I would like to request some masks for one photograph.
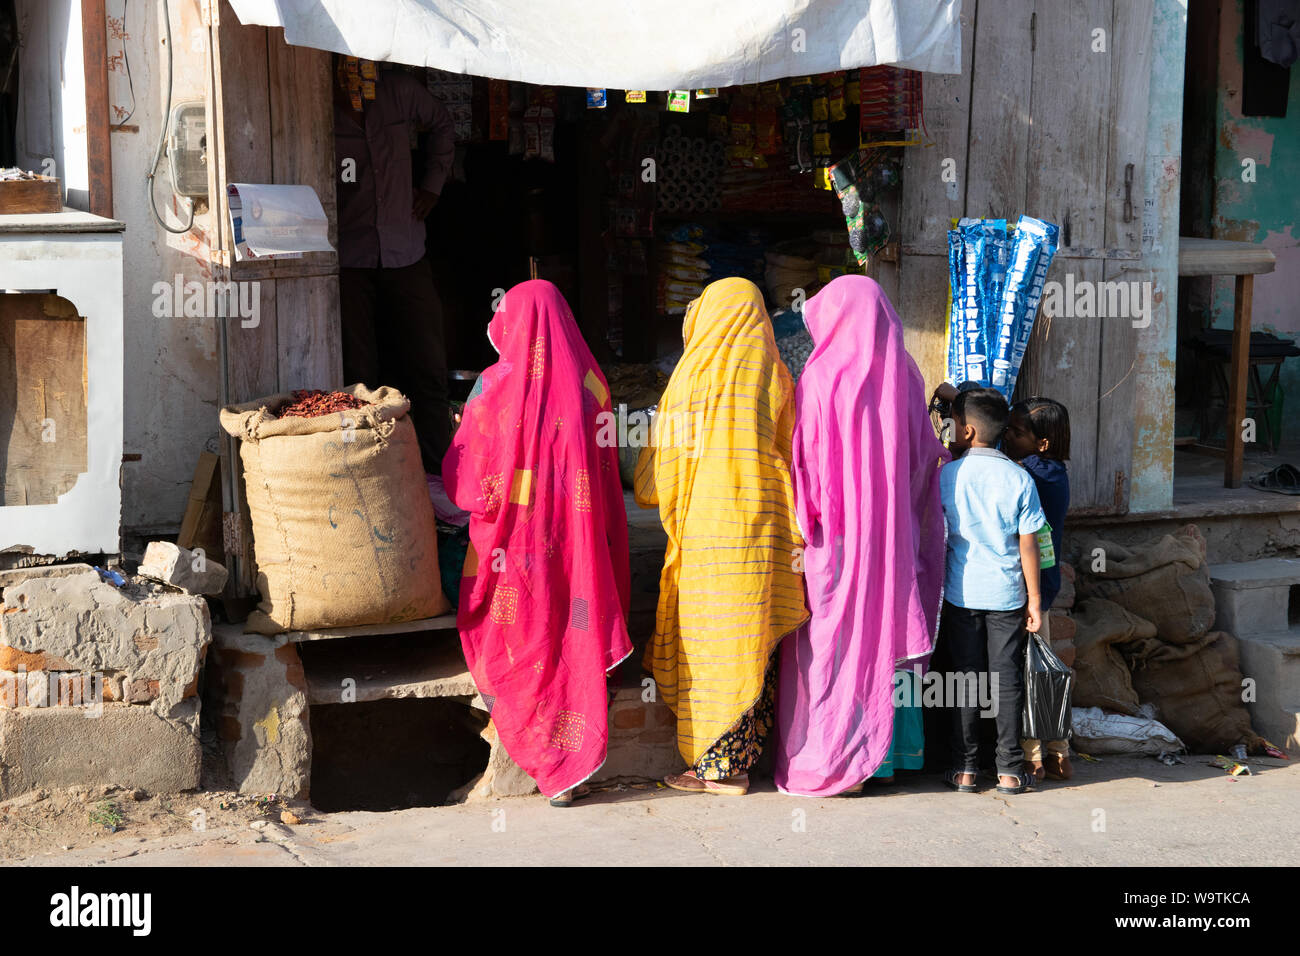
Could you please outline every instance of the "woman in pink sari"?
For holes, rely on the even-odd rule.
[[[470,541],[461,588],[457,622],[468,666],[506,752],[556,805],[565,806],[587,790],[581,786],[606,758],[608,701],[606,675],[632,651],[626,628],[630,589],[627,525],[616,447],[598,446],[599,414],[611,412],[609,389],[556,286],[535,279],[518,285],[505,294],[487,332],[501,359],[485,371],[470,398],[443,465],[445,488],[457,506],[470,513]]]
[[[796,513],[806,542],[804,561],[811,620],[781,645],[774,782],[781,791],[799,795],[824,796],[857,791],[890,755],[895,717],[894,678],[896,667],[928,656],[933,651],[945,561],[945,529],[939,490],[939,467],[950,458],[931,425],[922,376],[904,347],[901,322],[877,283],[862,275],[838,277],[805,304],[804,319],[815,345],[797,386],[793,456]]]

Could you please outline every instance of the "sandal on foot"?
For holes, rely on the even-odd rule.
[[[1044,763],[1041,761],[1025,760],[1025,772],[1032,775],[1036,781],[1040,782],[1045,778],[1046,774]]]
[[[944,783],[958,792],[967,793],[972,793],[977,792],[977,786],[973,783],[964,783],[960,782],[960,778],[964,776],[974,777],[976,773],[969,771],[959,771],[950,769],[944,773],[943,779]]]
[[[662,781],[670,788],[687,792],[704,792],[722,795],[746,795],[749,781],[747,774],[741,774],[720,780],[703,780],[689,770],[683,773],[666,776]]]
[[[549,799],[550,805],[554,807],[570,807],[576,799],[580,799],[591,794],[591,788],[585,784],[580,784],[575,787],[561,793],[556,796]]]
[[[998,784],[995,791],[1004,794],[1018,794],[1023,793],[1031,789],[1034,783],[1034,775],[1021,772],[1016,773],[999,773],[998,778]],[[1011,777],[1017,781],[1016,786],[1007,786],[1001,782],[1003,777]]]
[[[1073,774],[1072,766],[1067,755],[1053,754],[1047,754],[1044,759],[1046,776],[1056,780],[1068,780],[1072,778]]]
[[[855,798],[864,796],[865,792],[865,781],[839,792],[834,796],[849,798]]]

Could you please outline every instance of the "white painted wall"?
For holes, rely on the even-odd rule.
[[[202,228],[177,237],[159,227],[149,210],[145,186],[164,115],[166,69],[161,0],[107,0],[111,121],[121,124],[133,105],[126,69],[129,61],[136,108],[125,124],[139,128],[112,131],[114,218],[124,222],[124,452],[141,454],[143,460],[123,464],[123,528],[142,531],[178,528],[185,507],[194,465],[201,450],[217,451],[218,372],[215,327],[212,319],[153,316],[154,284],[181,274],[185,281],[207,278],[207,248]],[[68,189],[68,203],[85,209],[87,187],[80,12],[80,0],[18,0],[19,23],[24,39],[21,62],[23,91],[18,136],[22,164],[38,168],[41,157],[53,155]],[[174,55],[173,103],[204,99],[206,71],[199,0],[170,0]],[[174,225],[184,222],[185,201],[172,201],[164,156],[157,181],[158,206]]]

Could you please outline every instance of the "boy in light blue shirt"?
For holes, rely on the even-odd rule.
[[[940,478],[941,496],[948,528],[944,603],[939,633],[954,671],[997,678],[997,791],[1021,794],[1032,784],[1032,776],[1025,773],[1019,730],[1024,702],[1023,668],[1028,631],[1038,631],[1041,618],[1038,531],[1047,523],[1031,476],[996,449],[1009,422],[1008,402],[994,389],[980,388],[962,392],[953,400],[953,451],[966,453],[943,467]],[[975,792],[978,763],[978,701],[968,700],[953,708],[952,738],[953,766],[944,779],[959,792]]]

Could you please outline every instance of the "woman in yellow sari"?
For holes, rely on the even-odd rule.
[[[713,283],[687,309],[683,331],[685,349],[659,404],[650,442],[637,463],[635,486],[638,505],[657,507],[668,538],[654,637],[647,648],[645,664],[677,719],[678,747],[690,769],[664,779],[669,786],[687,791],[742,794],[773,718],[775,648],[781,639],[808,619],[801,569],[802,543],[795,516],[790,463],[794,412],[794,384],[776,349],[772,327],[756,285],[734,277]]]

